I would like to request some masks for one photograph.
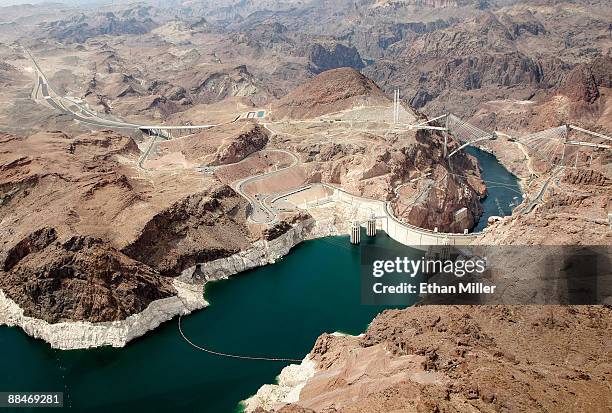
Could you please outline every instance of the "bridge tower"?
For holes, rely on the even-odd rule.
[[[393,124],[396,124],[395,125],[399,123],[400,109],[400,92],[399,88],[394,90],[394,94],[393,113]]]
[[[562,134],[563,148],[563,149],[561,157],[560,166],[564,166],[564,161],[566,152],[567,142],[569,137],[569,133],[570,129],[568,124],[566,124]]]
[[[445,118],[445,130],[443,131],[444,139],[444,158],[447,158],[448,152],[448,142],[449,124],[448,117],[449,119],[448,113]]]
[[[356,220],[351,221],[351,222],[350,243],[356,245],[360,243],[360,231],[361,227],[360,226],[360,221]]]
[[[377,229],[376,228],[376,218],[373,212],[368,219],[366,226],[366,233],[368,237],[372,237],[376,236]]]

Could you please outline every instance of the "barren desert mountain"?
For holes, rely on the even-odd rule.
[[[612,129],[612,106],[610,95],[612,88],[612,56],[608,54],[594,59],[589,62],[577,65],[566,77],[557,93],[568,97],[570,101],[565,113],[564,120],[581,124],[586,127],[595,125],[607,130]]]
[[[463,174],[453,174],[443,155],[443,138],[429,131],[397,133],[392,143],[379,136],[353,133],[351,141],[339,143],[310,139],[293,144],[296,152],[302,154],[310,182],[321,181],[341,186],[350,192],[377,199],[394,200],[394,212],[411,224],[425,228],[459,232],[472,227],[482,212],[479,201],[486,193],[477,165],[472,158],[466,156],[456,160]],[[457,220],[454,213],[463,208],[468,211],[464,219]]]
[[[592,104],[601,96],[599,88],[612,88],[612,56],[608,55],[597,58],[586,64],[581,64],[574,67],[562,84],[559,91],[575,101],[581,101]]]
[[[310,70],[314,73],[320,73],[332,69],[342,67],[350,67],[359,70],[365,66],[356,48],[354,47],[348,47],[340,43],[337,43],[329,45],[323,45],[316,43],[309,47],[308,58],[311,63],[312,61],[312,66]]]
[[[612,58],[607,54],[574,66],[570,71],[549,90],[538,94],[531,99],[527,100],[515,99],[490,101],[482,105],[480,109],[473,115],[472,121],[484,128],[497,128],[498,130],[535,131],[553,127],[563,124],[574,124],[597,131],[604,132],[612,130],[612,104],[610,98],[610,79],[612,75]]]
[[[477,110],[478,106],[503,95],[517,100],[530,100],[534,95],[553,88],[568,75],[574,65],[597,58],[599,49],[605,54],[612,44],[606,20],[609,10],[600,2],[590,3],[593,13],[581,21],[573,11],[581,6],[556,2],[522,2],[511,4],[489,2],[490,8],[472,13],[470,18],[453,20],[449,18],[440,21],[438,27],[430,25],[431,29],[411,27],[391,26],[390,40],[386,41],[375,63],[365,68],[364,72],[384,88],[400,87],[410,104],[427,113],[450,111],[469,117]],[[358,47],[364,58],[368,56]],[[594,45],[590,50],[587,44]]]
[[[257,98],[261,93],[256,81],[246,65],[238,65],[240,66],[224,68],[210,73],[205,72],[194,78],[192,83],[187,83],[187,89],[193,94],[197,95],[200,102],[206,103],[210,103],[221,100],[226,97],[231,96],[247,96],[261,101],[262,97]]]
[[[13,66],[7,63],[0,63],[0,81],[2,85],[9,85],[17,79],[18,73],[18,69]]]
[[[552,99],[564,79],[573,84],[571,73],[607,54],[612,44],[609,28],[610,12],[604,1],[574,2],[537,1],[510,2],[504,1],[420,1],[384,2],[369,0],[359,2],[291,1],[242,2],[198,0],[177,3],[176,12],[157,6],[118,6],[92,14],[68,8],[62,16],[53,16],[35,29],[39,36],[67,35],[59,56],[85,55],[82,63],[96,61],[87,73],[77,73],[66,86],[72,95],[87,98],[91,105],[121,116],[158,119],[188,110],[195,105],[214,103],[232,96],[246,96],[259,105],[266,105],[286,95],[321,71],[342,67],[351,67],[361,71],[379,85],[389,96],[395,88],[400,88],[403,101],[431,117],[448,111],[467,118],[492,110],[493,105],[516,108],[515,102],[530,102],[536,106]],[[507,110],[495,110],[494,115],[502,126],[516,124],[516,119],[506,116]],[[145,86],[127,85],[113,77],[104,78],[106,73],[120,73]],[[90,56],[103,50],[115,56],[103,62]],[[0,26],[0,34],[16,39],[20,33]],[[134,35],[124,28],[132,19],[138,23],[130,26],[142,34]],[[100,84],[84,91],[81,84],[93,81]],[[88,38],[84,43],[71,43],[78,36]],[[136,116],[130,109],[133,104],[138,110]],[[38,42],[31,47],[46,49]],[[555,116],[565,122],[567,115]],[[598,117],[589,122],[599,125]],[[66,70],[76,70],[71,64]],[[555,108],[563,105],[553,102]]]
[[[137,336],[180,314],[188,334],[205,334],[190,342],[181,328],[161,331],[164,352],[177,342],[184,346],[174,353],[196,376],[184,375],[173,358],[146,359],[164,375],[163,389],[95,408],[127,409],[149,397],[156,411],[175,393],[185,399],[176,405],[208,408],[211,398],[247,397],[272,378],[279,371],[250,364],[225,365],[262,353],[276,363],[294,363],[311,347],[308,359],[287,369],[301,372],[282,402],[280,386],[262,386],[257,413],[370,412],[608,412],[612,404],[609,337],[612,331],[609,305],[561,306],[456,306],[420,305],[381,312],[361,335],[319,334],[336,326],[294,335],[302,350],[250,346],[278,340],[255,331],[256,339],[228,338],[250,320],[265,305],[254,287],[247,290],[260,306],[245,306],[239,295],[232,296],[217,331],[185,314],[205,305],[202,290],[208,282],[278,261],[302,240],[325,237],[300,250],[328,243],[308,266],[336,264],[335,253],[356,252],[344,237],[352,223],[373,219],[405,229],[405,240],[389,235],[402,244],[423,236],[446,246],[458,240],[483,245],[525,245],[534,253],[549,245],[611,245],[612,175],[609,137],[612,133],[612,10],[607,0],[148,0],[0,7],[0,308],[13,310],[0,320],[64,349],[126,344],[136,324]],[[530,272],[529,254],[523,254],[509,265],[520,280],[533,282],[518,292],[531,297],[550,292],[550,282]],[[284,322],[267,317],[270,328],[300,322],[318,305],[338,306],[315,297]],[[89,354],[94,367],[111,358],[103,373],[114,373],[121,358],[107,351]],[[65,386],[81,371],[57,357],[58,370]],[[281,262],[264,270],[279,271],[292,290],[293,263]],[[362,307],[349,314],[364,327],[377,310],[360,319]],[[295,299],[301,291],[281,291],[276,297]],[[130,354],[137,346],[125,348],[124,360],[142,360]],[[487,178],[492,163],[503,179]],[[488,224],[480,234],[469,233],[479,222]],[[244,365],[248,381],[232,374]],[[78,334],[63,342],[67,326]],[[490,215],[491,202],[497,202],[498,217]],[[464,144],[479,147],[481,152],[459,149]],[[493,193],[508,195],[503,206]],[[226,324],[238,312],[241,322]],[[191,296],[180,295],[185,285]]]
[[[276,134],[270,141],[277,147],[289,148],[301,156],[304,172],[294,185],[319,181],[341,186],[353,193],[377,199],[396,200],[395,213],[411,224],[430,229],[461,232],[472,227],[482,212],[479,201],[486,193],[477,165],[471,157],[463,155],[454,160],[460,174],[453,174],[443,154],[443,135],[429,130],[413,131],[409,130],[395,131],[380,123],[379,130],[362,130],[365,121],[374,125],[387,119],[391,102],[373,81],[351,68],[342,68],[323,72],[272,105],[272,118],[283,120],[281,126],[269,126]],[[402,116],[408,121],[413,121],[417,115],[413,108],[406,106],[401,108]],[[455,213],[464,207],[468,211],[464,219],[456,220]],[[316,123],[321,121],[329,123],[339,122],[337,126]]]
[[[297,88],[274,104],[273,109],[274,118],[283,118],[302,119],[311,118],[352,108],[356,106],[389,106],[389,100],[375,83],[354,69],[350,68],[342,68],[325,71],[313,79]]]
[[[319,369],[301,390],[299,401],[293,406],[274,406],[268,411],[281,412],[327,412],[453,411],[457,412],[480,411],[572,411],[576,402],[594,412],[606,412],[611,396],[605,384],[609,373],[609,354],[600,352],[606,346],[605,337],[612,332],[609,320],[609,309],[605,307],[559,306],[536,307],[500,306],[421,306],[408,309],[385,311],[376,318],[362,337],[325,334],[319,338],[311,353]],[[580,356],[575,355],[574,350],[581,347]]]
[[[250,235],[245,224],[245,201],[228,187],[191,173],[176,175],[159,173],[144,181],[136,165],[140,152],[132,139],[110,132],[92,133],[73,137],[58,132],[37,134],[26,138],[2,135],[2,204],[0,208],[2,219],[2,289],[13,300],[24,307],[26,314],[52,322],[63,320],[111,321],[142,311],[151,301],[175,294],[170,279],[197,262],[232,254],[247,245]],[[160,193],[152,188],[162,184],[166,189]]]
[[[82,43],[91,38],[101,35],[109,35],[113,36],[124,35],[140,35],[148,32],[153,29],[156,25],[149,16],[146,9],[140,9],[140,12],[134,16],[133,10],[126,10],[119,17],[112,12],[101,13],[91,16],[83,14],[73,16],[68,19],[55,21],[46,24],[41,27],[41,33],[46,33],[53,38],[59,41],[67,43]]]

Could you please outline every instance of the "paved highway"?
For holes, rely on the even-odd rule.
[[[546,180],[533,200],[529,202],[527,206],[521,211],[524,214],[531,212],[534,208],[538,205],[546,191],[551,181],[554,179],[558,172],[564,168],[559,167],[555,167],[551,173],[550,177]]]
[[[37,75],[37,91],[39,90],[42,96],[49,105],[56,110],[70,117],[75,121],[92,126],[104,128],[129,129],[137,129],[141,126],[135,124],[121,121],[116,121],[100,117],[77,102],[64,98],[54,91],[49,84],[46,76],[36,61],[28,50],[24,49],[26,53],[32,61]],[[73,110],[74,106],[78,111]]]
[[[157,138],[169,139],[171,130],[181,129],[188,130],[209,128],[217,125],[185,126],[145,126],[127,122],[108,119],[101,117],[83,105],[73,99],[62,97],[51,88],[46,76],[30,52],[23,48],[33,63],[37,76],[37,81],[34,99],[41,92],[42,96],[49,105],[59,112],[71,117],[75,121],[88,125],[101,128],[136,130],[145,130],[153,135],[151,142],[138,160],[138,167],[144,169],[143,164],[158,140]],[[272,208],[268,207],[258,195],[253,196],[245,192],[244,187],[253,182],[276,175],[287,169],[296,166],[300,159],[290,151],[280,150],[266,150],[270,152],[278,152],[286,154],[293,159],[289,166],[273,171],[248,177],[235,184],[236,191],[250,202],[251,208],[250,218],[253,222],[262,223],[270,223],[276,221],[277,215]]]
[[[241,180],[234,184],[234,189],[242,196],[248,200],[251,206],[251,215],[249,216],[250,220],[256,223],[271,223],[277,220],[277,213],[270,207],[265,204],[265,198],[258,195],[253,196],[244,191],[245,186],[252,183],[281,173],[286,170],[294,167],[299,163],[299,159],[297,155],[289,151],[280,149],[270,149],[265,152],[273,152],[285,154],[292,158],[292,163],[289,165],[280,169],[248,177]]]
[[[54,91],[50,85],[46,76],[30,52],[24,48],[25,53],[28,55],[32,62],[37,75],[37,84],[34,99],[40,89],[42,96],[49,105],[58,111],[70,117],[77,122],[91,126],[100,128],[121,129],[149,131],[155,131],[154,133],[162,138],[169,138],[169,130],[192,130],[207,129],[216,126],[211,124],[203,125],[176,126],[160,125],[141,125],[120,120],[113,120],[102,117],[77,101],[60,95]]]
[[[25,53],[29,56],[33,63],[37,76],[37,82],[34,92],[34,99],[38,98],[38,92],[41,92],[42,96],[49,105],[56,110],[70,117],[77,122],[100,128],[115,129],[140,130],[154,135],[151,142],[138,161],[138,165],[142,170],[144,162],[159,138],[164,139],[171,139],[171,131],[175,129],[191,130],[200,128],[204,129],[216,126],[217,125],[185,126],[145,126],[119,120],[114,120],[103,118],[76,100],[61,96],[52,89],[44,73],[30,52],[24,48]],[[250,220],[257,223],[273,223],[277,218],[277,214],[273,207],[268,206],[265,202],[266,198],[257,194],[252,196],[245,191],[245,187],[250,184],[279,174],[288,169],[296,166],[299,162],[298,156],[290,151],[279,149],[271,149],[267,151],[283,153],[292,158],[292,162],[289,166],[276,170],[248,177],[237,182],[234,186],[235,190],[248,201],[251,206]],[[540,200],[548,184],[548,180],[540,192],[526,209],[531,210]],[[267,125],[263,125],[270,133],[275,134]],[[412,128],[422,125],[408,125]]]

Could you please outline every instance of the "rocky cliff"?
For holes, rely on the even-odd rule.
[[[349,192],[370,198],[391,201],[395,215],[416,226],[450,232],[462,232],[473,227],[481,213],[480,198],[486,194],[485,186],[481,180],[477,162],[469,156],[461,155],[456,160],[454,173],[443,156],[443,137],[429,131],[399,133],[393,144],[371,135],[367,139],[344,142],[327,142],[314,145],[309,141],[296,145],[295,149],[305,158],[310,180],[340,185]],[[466,207],[466,215],[458,219],[455,212]]]
[[[325,334],[319,337],[310,354],[310,359],[316,362],[316,371],[301,387],[298,400],[288,406],[270,400],[268,410],[252,408],[256,412],[335,412],[446,411],[462,412],[529,411],[541,410],[572,411],[576,405],[587,406],[594,412],[606,412],[612,397],[605,384],[611,356],[600,353],[606,336],[612,332],[608,307],[554,306],[501,307],[495,306],[422,306],[407,309],[386,311],[377,316],[364,335],[357,337]]]
[[[396,215],[417,226],[443,231],[462,232],[473,227],[482,211],[479,201],[486,193],[476,161],[463,153],[453,159],[454,172],[444,156],[444,137],[433,130],[410,130],[400,126],[390,128],[388,123],[378,123],[390,116],[392,104],[375,83],[353,69],[346,68],[327,71],[302,85],[273,106],[273,116],[287,121],[286,133],[280,132],[270,140],[273,145],[287,147],[299,154],[303,163],[303,182],[325,182],[340,186],[351,193],[375,199],[391,201]],[[405,121],[417,123],[417,113],[409,106],[400,108]],[[305,128],[293,119],[307,119]],[[456,212],[464,208],[467,214],[457,217]]]
[[[253,77],[246,65],[240,65],[236,67],[222,67],[218,70],[198,72],[195,77],[186,80],[186,85],[196,102],[209,103],[215,102],[229,96],[247,96],[257,100],[266,97],[265,88],[260,85],[257,79]]]
[[[414,21],[423,12],[422,22],[428,22],[428,28],[418,29],[388,22],[382,17],[361,17],[363,24],[372,27],[374,37],[369,37],[358,27],[345,30],[345,36],[351,39],[363,56],[374,58],[374,63],[364,69],[364,73],[387,90],[397,87],[401,88],[407,102],[431,115],[451,111],[465,117],[473,115],[479,106],[488,101],[503,99],[530,100],[542,93],[555,90],[564,79],[573,82],[583,75],[571,74],[572,70],[583,70],[580,66],[609,53],[610,37],[606,31],[609,12],[601,2],[579,2],[580,6],[572,2],[545,2],[498,4],[491,2],[451,5],[455,10],[454,14],[443,9],[436,12],[441,24],[434,25],[426,15],[427,8],[414,10],[406,3],[396,3],[396,13]],[[592,11],[586,20],[580,19],[570,11],[573,7],[584,7]]]
[[[290,223],[284,222],[277,225],[279,231],[273,239],[258,240],[244,250],[224,258],[200,262],[183,270],[180,276],[174,278],[164,277],[169,291],[168,296],[150,301],[140,311],[114,321],[88,321],[84,319],[73,320],[71,313],[68,321],[49,322],[43,316],[27,315],[31,312],[23,309],[24,304],[18,304],[0,289],[0,325],[19,326],[30,336],[46,340],[53,348],[66,349],[79,349],[103,346],[122,347],[135,338],[141,336],[177,315],[184,315],[208,305],[203,296],[205,283],[212,280],[223,279],[235,274],[258,266],[270,264],[287,253],[298,243],[308,238],[328,235],[329,228],[320,226],[317,222],[306,217],[298,217]],[[106,313],[117,306],[117,302],[107,303]],[[38,288],[31,277],[27,280],[17,280],[24,283],[31,281],[29,285]],[[76,291],[65,291],[66,295],[76,294]],[[83,278],[91,280],[90,271]],[[63,303],[62,298],[58,298],[58,304]],[[76,295],[74,300],[83,300]],[[124,275],[116,273],[116,278]],[[18,301],[23,302],[22,297],[18,297]]]
[[[24,138],[2,135],[3,152],[0,156],[0,231],[3,235],[0,245],[0,287],[7,297],[23,308],[24,315],[52,322],[75,320],[102,322],[124,319],[145,309],[151,302],[175,295],[171,278],[195,263],[231,255],[249,244],[251,236],[245,225],[245,201],[228,187],[189,172],[179,175],[158,173],[143,181],[136,166],[139,151],[131,139],[108,131],[73,137],[59,133],[43,133]],[[154,190],[153,185],[163,185],[164,191]]]
[[[531,210],[519,206],[513,215],[494,225],[485,232],[479,242],[483,244],[504,244],[567,245],[610,245],[612,241],[612,234],[609,229],[608,214],[612,205],[612,181],[608,173],[583,165],[582,168],[563,170],[555,179],[547,175],[532,184],[530,195],[524,205],[529,205],[536,197],[547,180],[551,179],[555,183],[544,189],[540,202],[537,202]],[[604,169],[609,169],[609,158],[604,165]],[[592,164],[596,165],[602,160],[595,160]],[[521,234],[520,238],[515,237],[517,233]],[[555,234],[553,239],[550,234]]]
[[[111,12],[101,13],[91,16],[83,14],[78,14],[71,16],[67,19],[59,20],[45,24],[41,29],[48,33],[53,38],[59,41],[69,43],[75,42],[82,43],[93,37],[101,35],[109,35],[114,36],[130,34],[137,35],[146,33],[156,27],[156,23],[151,19],[145,9],[141,9],[146,11],[142,13],[131,14],[126,12],[120,17]]]
[[[217,166],[233,164],[242,160],[254,153],[263,149],[269,141],[269,132],[260,125],[250,120],[242,120],[225,124],[218,125],[194,134],[160,143],[159,150],[149,156],[149,164],[158,165],[165,162],[166,158],[175,158],[180,157],[184,164],[196,166],[206,165]]]
[[[310,69],[313,73],[317,74],[327,70],[345,67],[350,67],[359,70],[363,68],[364,64],[356,48],[354,47],[348,47],[342,44],[323,45],[316,43],[309,47],[308,58],[311,63]]]

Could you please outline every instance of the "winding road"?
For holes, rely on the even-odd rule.
[[[146,170],[143,165],[157,142],[161,139],[170,139],[170,133],[165,130],[177,129],[210,128],[218,125],[182,126],[144,126],[128,122],[103,118],[75,100],[63,97],[52,89],[46,76],[28,49],[22,48],[31,60],[37,75],[36,85],[31,96],[36,100],[39,92],[46,103],[56,110],[70,117],[77,122],[100,128],[139,130],[147,132],[152,135],[151,141],[138,160],[137,165],[140,169]],[[287,154],[292,160],[292,164],[280,169],[248,177],[234,184],[234,189],[250,203],[251,209],[250,220],[256,223],[271,223],[277,221],[277,213],[256,195],[252,196],[245,191],[245,187],[249,184],[271,177],[297,165],[299,161],[298,156],[290,151],[279,149],[268,149],[267,152],[275,152]],[[265,128],[273,135],[276,133],[263,124]]]
[[[173,129],[184,130],[196,128],[209,128],[219,125],[182,126],[145,126],[119,120],[105,119],[75,99],[62,96],[52,89],[46,76],[28,49],[23,48],[33,63],[37,75],[36,86],[32,92],[32,97],[37,100],[39,91],[45,102],[58,111],[70,117],[77,122],[100,128],[131,130],[138,130],[152,135],[151,141],[138,160],[137,165],[140,169],[146,170],[143,165],[149,155],[160,139],[166,140],[171,138]],[[266,149],[267,152],[283,153],[292,159],[291,164],[279,169],[250,176],[240,180],[232,185],[236,192],[248,201],[251,209],[248,219],[252,222],[260,224],[270,224],[276,222],[278,218],[278,213],[274,207],[266,204],[266,200],[274,196],[273,194],[264,196],[258,194],[252,195],[247,192],[247,186],[262,180],[270,178],[298,165],[300,161],[299,157],[294,153],[283,149]],[[260,124],[274,136],[276,132],[270,128],[268,124]],[[543,191],[533,201],[540,200]],[[534,207],[530,206],[529,210]]]
[[[77,122],[100,128],[122,129],[148,131],[151,131],[163,138],[168,138],[172,130],[190,130],[205,129],[216,126],[212,124],[202,125],[177,126],[159,125],[148,126],[123,121],[104,118],[80,103],[75,99],[62,96],[52,89],[46,76],[29,50],[24,47],[23,49],[33,63],[37,76],[37,84],[32,94],[32,98],[36,99],[40,90],[43,99],[53,108],[70,117]]]
[[[544,183],[534,198],[534,199],[529,202],[527,206],[523,208],[521,212],[524,214],[531,212],[540,202],[548,187],[550,183],[555,177],[562,168],[560,167],[555,167],[555,169],[551,172],[550,176]]]
[[[285,154],[292,158],[292,163],[285,167],[272,171],[250,176],[239,181],[233,185],[235,191],[248,200],[251,206],[251,213],[249,217],[250,220],[256,223],[274,223],[277,219],[277,214],[273,208],[269,207],[264,203],[265,199],[259,199],[257,195],[253,196],[249,194],[245,191],[245,186],[252,183],[277,175],[287,170],[296,166],[300,161],[298,156],[290,151],[279,149],[269,149],[265,152],[273,152]]]

